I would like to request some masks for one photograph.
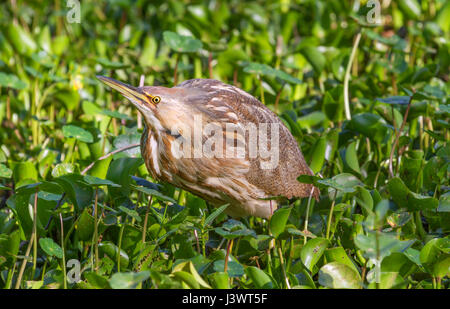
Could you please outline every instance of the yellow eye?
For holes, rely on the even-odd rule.
[[[161,100],[162,99],[158,96],[154,96],[152,97],[152,101],[154,104],[158,104]]]

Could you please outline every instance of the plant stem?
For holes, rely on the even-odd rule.
[[[98,269],[99,263],[98,265],[99,260],[98,245],[98,213],[97,215],[98,209],[98,188],[97,186],[95,193],[94,213],[94,244],[95,264],[95,271],[99,270]]]
[[[304,238],[304,244],[306,244],[307,240],[306,232],[308,231],[308,227],[309,217],[310,208],[312,197],[314,190],[314,185],[311,190],[311,192],[308,199],[307,207],[305,217],[304,231],[303,232],[305,233]]]
[[[16,268],[16,259],[18,258],[14,258],[13,263],[13,268],[9,270],[7,280],[5,285],[5,289],[11,289],[12,279],[13,276]]]
[[[332,203],[330,210],[330,212],[328,218],[326,233],[326,238],[329,239],[329,233],[330,233],[332,217],[334,209],[337,194],[337,190],[335,188],[335,191]]]
[[[280,88],[276,96],[274,108],[275,108],[275,112],[278,113],[278,108],[280,97],[285,85],[285,83],[283,83],[283,84]]]
[[[61,233],[61,245],[63,253],[62,260],[62,265],[64,280],[64,284],[63,282],[64,289],[67,289],[67,276],[66,269],[65,256],[64,237],[64,229],[62,215],[60,212],[59,217],[60,217]]]
[[[24,259],[23,259],[20,270],[19,271],[18,277],[16,281],[15,289],[19,289],[22,279],[25,268],[27,261],[28,260],[32,245],[34,241],[34,235],[32,234],[30,238],[30,242],[28,244]]]
[[[376,230],[375,232],[375,236],[376,244],[375,242],[376,248],[375,247],[376,253],[376,259],[377,263],[375,267],[375,275],[376,289],[380,289],[380,278],[377,276],[381,275],[379,274],[380,270],[378,267],[380,267],[380,253],[379,234],[379,230]]]
[[[290,238],[289,245],[288,258],[286,268],[286,272],[289,272],[291,264],[292,264],[293,247],[294,241],[294,236],[291,236]]]
[[[287,289],[291,289],[288,278],[287,277],[285,268],[283,256],[281,248],[281,244],[282,243],[278,242],[278,253],[280,261],[280,265],[282,270],[283,276],[284,277]]]
[[[104,154],[106,145],[108,130],[110,125],[112,121],[112,118],[110,118],[106,126],[105,131],[103,134],[102,147],[102,154]]]
[[[263,89],[262,79],[260,75],[259,74],[258,76],[260,88],[260,93],[262,105],[263,103],[265,106],[264,88]]]
[[[436,280],[436,289],[441,289],[441,280],[442,278],[441,277],[437,277]]]
[[[212,59],[212,52],[209,52],[208,59],[208,64],[209,74],[209,78],[212,79],[213,77]]]
[[[235,68],[233,72],[233,85],[236,86],[237,86],[237,80],[238,74],[238,70]]]
[[[359,31],[356,36],[355,40],[354,41],[353,48],[348,62],[344,79],[344,98],[345,110],[346,118],[347,120],[351,120],[349,93],[349,84],[351,69],[356,53],[361,37],[361,32]]]
[[[117,266],[118,272],[120,272],[121,262],[121,248],[123,235],[125,226],[125,222],[126,220],[124,220],[124,222],[122,224],[119,235],[118,245],[118,249]],[[126,219],[126,217],[124,218]]]
[[[148,220],[149,213],[152,203],[152,196],[150,196],[148,205],[145,216],[143,225],[142,238],[142,243],[144,244],[146,239],[146,235]]]
[[[36,268],[37,260],[37,210],[38,190],[38,186],[36,189],[34,202],[33,213],[33,233],[34,237],[33,250],[33,260],[32,277],[32,281],[34,278]]]
[[[174,81],[174,85],[177,85],[178,79],[178,69],[179,59],[179,55],[177,52],[175,56],[176,57],[176,61],[174,71],[174,78],[173,76]]]
[[[33,89],[33,93],[31,105],[31,113],[34,117],[38,118],[38,115],[36,114],[38,102],[38,93],[39,95],[38,82],[36,78],[34,84]],[[38,123],[38,119],[33,119],[32,117],[31,121],[32,131],[32,136],[33,146],[37,146],[39,144]]]
[[[196,229],[193,230],[193,231],[196,242],[196,245],[197,251],[200,255],[201,254],[200,249],[199,240],[198,233]]]
[[[232,248],[233,243],[233,239],[229,240],[228,239],[227,249],[224,265],[224,272],[226,273],[227,271],[229,255]]]
[[[81,173],[81,175],[85,175],[95,164],[97,162],[105,159],[117,153],[128,150],[134,148],[138,147],[141,145],[139,144],[134,144],[118,149],[117,149],[99,158],[87,166]]]
[[[392,147],[389,160],[389,173],[391,178],[394,177],[393,168],[393,159],[394,153],[398,143],[400,136],[400,135],[403,130],[406,123],[411,104],[413,97],[411,94],[407,108],[401,125],[399,130],[396,133],[395,139],[393,144]]]
[[[426,231],[424,229],[421,218],[420,211],[416,211],[414,212],[414,216],[416,227],[416,231],[418,235],[421,239],[424,239],[426,235]]]

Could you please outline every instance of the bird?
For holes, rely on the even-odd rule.
[[[301,175],[314,175],[306,162],[297,142],[289,130],[275,113],[250,94],[239,88],[214,79],[189,79],[171,88],[160,86],[135,87],[106,76],[96,76],[100,81],[117,91],[131,102],[139,111],[145,124],[140,143],[142,157],[152,178],[158,181],[166,182],[200,197],[217,207],[228,204],[225,213],[234,218],[239,218],[252,216],[269,219],[279,206],[280,196],[289,199],[296,198],[313,197],[318,201],[320,192],[314,185],[299,182],[297,178]]]

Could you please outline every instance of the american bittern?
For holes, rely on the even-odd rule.
[[[141,152],[147,168],[154,179],[165,181],[201,197],[215,206],[229,204],[226,213],[233,217],[254,216],[269,218],[277,206],[277,202],[269,198],[283,196],[287,198],[314,196],[317,200],[319,193],[318,189],[309,184],[304,184],[297,181],[298,176],[304,174],[313,175],[306,163],[298,144],[289,131],[275,114],[254,97],[239,88],[211,79],[198,79],[188,80],[172,88],[154,86],[134,87],[107,77],[98,76],[105,84],[118,91],[135,105],[142,114],[145,126],[141,141]],[[267,152],[270,148],[271,157],[269,162]],[[258,136],[250,134],[256,132]],[[252,131],[247,128],[257,129]]]

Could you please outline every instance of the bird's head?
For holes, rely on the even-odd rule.
[[[96,76],[105,84],[121,93],[125,97],[140,111],[144,118],[145,124],[153,131],[157,134],[161,134],[165,132],[172,132],[176,130],[180,131],[179,127],[191,122],[193,107],[189,102],[188,98],[193,94],[182,88],[169,88],[157,86],[147,87],[135,87],[113,79],[108,77],[100,76]]]

